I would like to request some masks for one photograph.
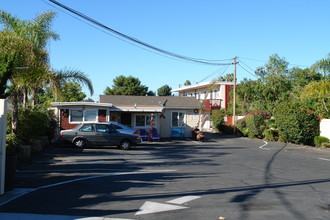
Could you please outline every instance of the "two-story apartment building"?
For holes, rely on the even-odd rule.
[[[230,92],[233,87],[234,83],[232,82],[226,82],[215,81],[211,82],[207,82],[186,86],[171,90],[173,92],[177,92],[179,96],[194,97],[200,101],[203,105],[201,117],[200,121],[199,128],[205,130],[212,130],[212,126],[211,119],[212,110],[217,109],[227,109],[230,101]]]

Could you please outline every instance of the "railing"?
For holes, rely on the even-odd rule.
[[[209,99],[201,100],[202,99],[198,100],[201,101],[205,107],[204,110],[208,110],[219,109],[221,108],[221,101],[223,100],[219,99]]]

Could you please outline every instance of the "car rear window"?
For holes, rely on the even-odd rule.
[[[117,126],[119,125],[111,124],[111,126],[115,129],[122,129],[124,128]]]

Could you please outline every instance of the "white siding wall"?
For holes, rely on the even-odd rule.
[[[330,119],[322,119],[320,122],[320,136],[326,137],[330,139]]]
[[[7,101],[4,99],[0,99],[0,195],[4,194],[4,190],[5,180],[4,181],[5,175],[5,161],[6,147],[6,129],[7,105]]]
[[[160,126],[161,136],[162,137],[171,137],[172,125],[171,126],[172,121],[171,116],[172,118],[172,111],[182,111],[186,112],[186,116],[185,114],[186,120],[186,126],[184,127],[185,131],[184,137],[191,137],[191,131],[198,123],[199,118],[199,114],[197,112],[196,114],[192,111],[194,110],[183,110],[167,109],[164,113],[165,119],[163,118],[158,118]]]
[[[226,85],[221,85],[220,94],[220,99],[222,100],[221,104],[221,108],[225,108],[226,98],[225,89],[226,91],[225,86]]]

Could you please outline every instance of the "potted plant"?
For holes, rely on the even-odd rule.
[[[10,190],[14,188],[16,170],[18,153],[19,153],[20,149],[21,142],[17,137],[15,134],[7,134],[6,137],[6,154],[5,173],[5,189],[6,191]]]

